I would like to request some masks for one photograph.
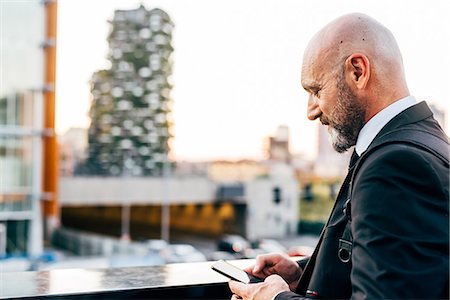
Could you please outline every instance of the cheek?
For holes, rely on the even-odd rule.
[[[325,115],[329,115],[334,111],[336,104],[336,95],[335,93],[327,92],[323,92],[322,94],[321,92],[320,98],[319,105],[322,111]]]

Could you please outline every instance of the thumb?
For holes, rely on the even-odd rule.
[[[243,283],[237,281],[231,280],[228,283],[230,289],[232,293],[240,296],[244,293],[247,287],[247,285]]]
[[[259,264],[255,264],[255,265],[252,272],[255,274],[256,273],[258,273],[263,269],[264,265]]]

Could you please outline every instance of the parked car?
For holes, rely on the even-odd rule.
[[[287,253],[287,251],[286,247],[276,240],[272,239],[261,239],[255,242],[255,248],[258,248],[262,250],[266,253],[271,253],[275,252],[280,253]]]
[[[237,235],[224,235],[218,240],[217,245],[218,250],[232,253],[237,254],[244,256],[245,250],[251,248],[249,243],[246,239],[241,236]]]
[[[145,246],[146,246],[150,253],[159,253],[168,246],[168,244],[165,240],[159,239],[149,239],[145,241],[144,242]]]
[[[267,252],[262,249],[258,248],[246,248],[244,252],[244,257],[247,258],[256,258],[257,256],[262,254],[266,254]]]
[[[239,258],[235,256],[235,254],[225,251],[215,251],[209,254],[208,259],[212,261],[223,260],[232,260],[237,258]]]

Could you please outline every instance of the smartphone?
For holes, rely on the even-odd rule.
[[[233,280],[239,281],[247,284],[249,283],[253,283],[262,282],[263,280],[259,278],[253,276],[247,273],[243,270],[223,260],[219,260],[211,266],[212,269],[221,274]]]

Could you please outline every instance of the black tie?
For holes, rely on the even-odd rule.
[[[354,167],[360,156],[357,154],[355,149],[354,149],[350,159],[349,168],[350,169]]]

